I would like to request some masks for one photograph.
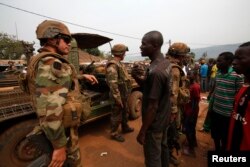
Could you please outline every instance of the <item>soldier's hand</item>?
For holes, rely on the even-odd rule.
[[[64,162],[66,159],[66,148],[64,147],[57,149],[54,150],[52,155],[52,159],[48,167],[62,167],[64,163]]]
[[[94,75],[87,74],[83,74],[84,79],[85,79],[93,85],[93,84],[97,84],[98,82],[98,81]]]

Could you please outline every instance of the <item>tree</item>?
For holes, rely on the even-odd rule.
[[[0,33],[0,58],[3,59],[20,59],[20,58],[22,54],[26,54],[26,47],[25,49],[24,44],[29,44],[29,43],[24,41],[16,40],[16,37],[12,35],[9,35],[5,33]]]
[[[90,54],[96,56],[103,58],[107,57],[107,55],[105,55],[103,51],[101,51],[97,48],[93,48],[89,49],[85,49],[83,50]]]

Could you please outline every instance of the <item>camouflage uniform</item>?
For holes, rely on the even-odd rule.
[[[180,84],[182,80],[182,74],[180,74],[185,72],[181,71],[180,70],[178,67],[174,67],[174,65],[178,65],[178,60],[172,57],[168,56],[167,55],[167,59],[169,59],[173,67],[172,68],[172,90],[171,101],[172,103],[171,108],[171,112],[174,114],[180,115],[178,114],[180,110],[180,105],[178,103],[178,96]],[[178,120],[178,125],[180,125],[180,123]]]
[[[180,149],[180,146],[178,142],[179,138],[179,134],[178,131],[180,130],[181,126],[182,114],[184,105],[178,103],[178,99],[179,91],[180,87],[182,86],[186,87],[185,78],[181,78],[186,76],[184,76],[184,71],[176,66],[180,66],[181,68],[182,64],[181,59],[178,59],[179,56],[186,56],[190,49],[188,48],[186,44],[182,43],[175,43],[170,46],[170,47],[166,56],[167,60],[168,58],[172,65],[172,81],[171,108],[171,112],[172,114],[176,114],[176,118],[172,121],[168,129],[167,137],[169,149],[170,149],[170,157],[174,164],[176,165],[180,163],[172,154],[173,150],[173,148]]]
[[[131,85],[129,77],[124,65],[120,62],[113,59],[108,62],[106,72],[106,76],[107,82],[110,88],[110,93],[115,102],[112,112],[111,117],[111,133],[117,133],[120,122],[122,124],[122,128],[124,128],[128,127],[127,122],[127,109],[128,111],[127,103],[127,99],[129,94],[131,90]],[[122,106],[118,104],[123,104],[123,109]]]
[[[176,65],[180,66],[182,69],[182,64],[181,59],[178,59],[179,56],[187,56],[187,54],[190,50],[188,46],[187,48],[187,45],[183,43],[175,43],[170,46],[167,56],[165,57],[168,59],[169,59],[173,67],[172,70],[172,95],[171,99],[172,103],[171,109],[172,113],[177,113],[177,126],[180,127],[180,111],[182,106],[179,104],[178,103],[178,98],[179,90],[180,86],[186,87],[187,86],[185,80],[186,82],[186,79],[181,77],[184,77],[183,72],[184,71],[175,66]]]
[[[68,129],[65,129],[62,123],[63,113],[63,105],[65,104],[67,95],[71,88],[72,80],[72,70],[68,63],[64,63],[58,59],[54,57],[48,55],[40,60],[38,64],[37,71],[35,78],[35,94],[36,112],[39,119],[40,126],[42,130],[51,143],[54,149],[57,149],[62,147],[67,146],[67,160],[73,164],[72,166],[81,166],[80,151],[78,143],[78,127],[72,127]],[[69,140],[66,138],[69,137]]]
[[[42,131],[54,149],[52,151],[66,148],[66,161],[63,163],[69,166],[76,167],[81,166],[81,160],[80,151],[78,143],[78,131],[79,117],[81,109],[78,110],[76,105],[72,99],[76,99],[80,94],[78,87],[77,73],[75,69],[61,54],[68,54],[71,40],[72,38],[67,26],[60,22],[51,20],[45,20],[37,26],[36,33],[37,38],[40,42],[42,48],[38,50],[41,53],[36,56],[32,57],[31,61],[28,66],[26,79],[28,82],[27,90],[30,94],[36,110],[35,110],[39,120],[39,126],[34,128],[30,135],[34,134],[38,134]],[[54,166],[57,162],[61,163],[64,158],[64,154],[52,154],[52,160],[51,162]],[[73,117],[70,119],[65,119],[68,113]],[[75,115],[76,111],[78,115]],[[59,157],[56,161],[55,159]]]

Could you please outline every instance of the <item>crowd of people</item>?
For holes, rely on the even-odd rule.
[[[149,67],[134,66],[132,70],[132,76],[142,88],[143,97],[142,102],[142,124],[136,139],[143,147],[146,167],[168,167],[170,162],[176,165],[180,163],[173,155],[174,151],[182,148],[178,140],[180,135],[184,133],[186,137],[186,143],[183,147],[183,154],[195,157],[195,149],[198,145],[196,137],[196,126],[199,110],[200,94],[209,92],[208,98],[209,104],[206,121],[202,130],[207,132],[211,130],[211,135],[214,141],[216,151],[232,151],[250,150],[250,137],[249,133],[250,105],[249,99],[250,93],[249,83],[250,79],[250,42],[242,44],[234,54],[230,52],[222,52],[216,60],[210,59],[207,64],[205,59],[200,60],[200,66],[195,65],[193,59],[189,56],[190,48],[184,43],[173,43],[165,55],[160,51],[163,44],[163,35],[158,31],[149,31],[142,37],[140,49],[142,57],[148,57],[151,61]],[[63,120],[64,114],[73,107],[77,115],[77,98],[80,93],[77,88],[78,82],[74,67],[63,57],[69,53],[71,36],[67,26],[57,21],[47,20],[38,25],[36,33],[41,45],[37,60],[31,60],[28,68],[34,68],[35,73],[30,87],[40,125],[34,129],[33,133],[43,133],[53,147],[49,167],[62,166],[66,161],[69,166],[81,166],[81,155],[79,146],[77,129],[79,124],[74,122],[67,122],[67,127]],[[124,142],[124,137],[117,132],[120,124],[123,133],[130,133],[135,130],[129,126],[126,113],[127,107],[127,98],[131,90],[131,85],[128,74],[122,63],[128,49],[123,43],[112,46],[112,59],[106,64],[106,75],[107,83],[110,88],[110,95],[115,101],[112,111],[110,136],[113,141]],[[82,77],[93,84],[99,84],[94,76],[82,74]],[[70,104],[70,109],[66,108],[64,104]]]

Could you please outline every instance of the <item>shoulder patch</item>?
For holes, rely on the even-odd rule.
[[[62,64],[56,61],[53,63],[53,68],[57,70],[61,70],[62,66]]]

